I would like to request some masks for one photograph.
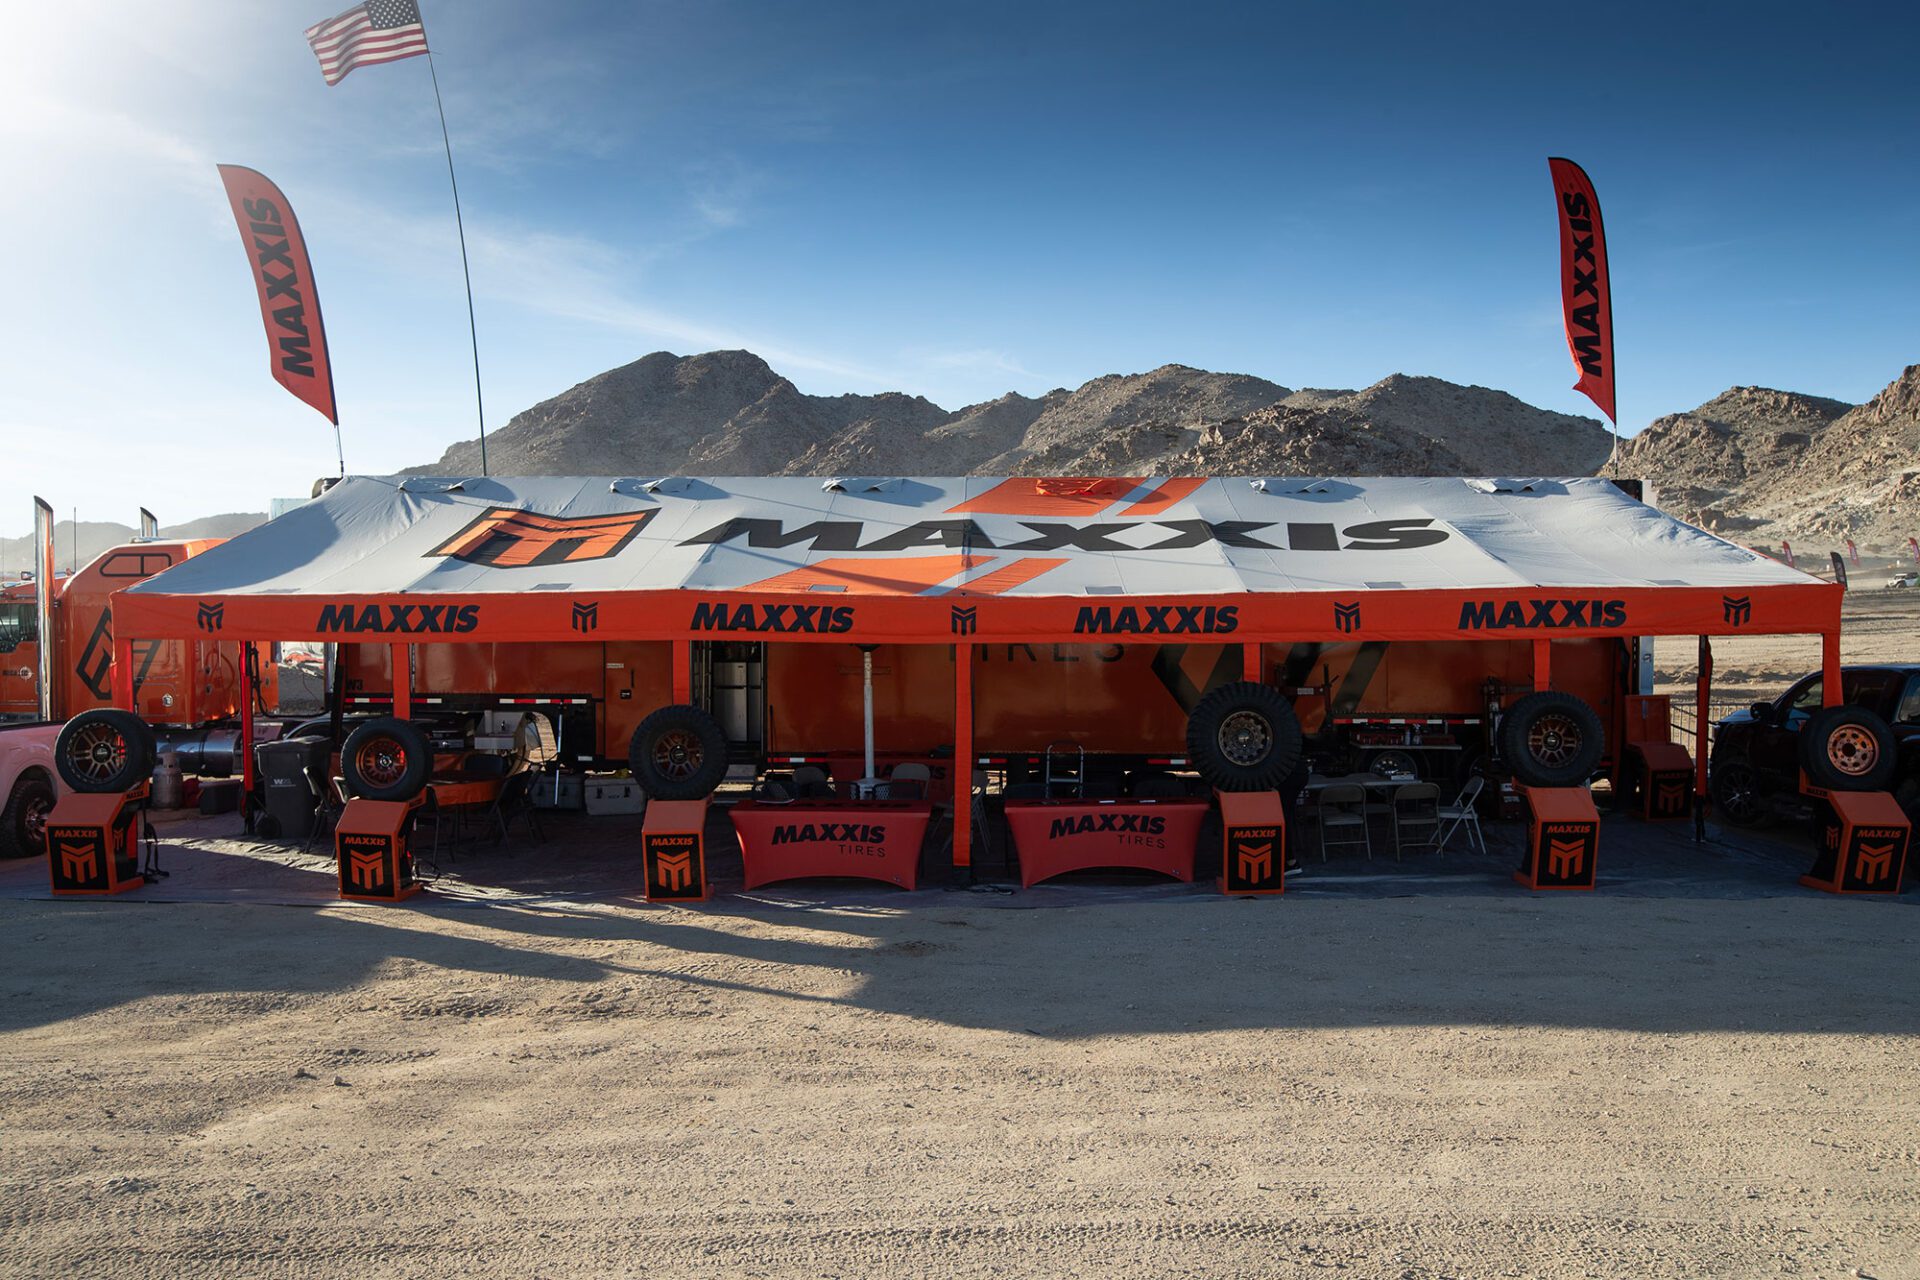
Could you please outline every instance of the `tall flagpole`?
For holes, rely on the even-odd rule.
[[[430,45],[427,56],[442,132],[456,216],[466,293],[473,361],[480,450],[483,476],[489,474],[488,466],[480,369],[472,288],[455,172],[445,117]]]

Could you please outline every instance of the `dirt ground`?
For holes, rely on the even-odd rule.
[[[1838,900],[1784,888],[1780,897],[1729,900],[1591,895],[1166,900],[1011,911],[958,891],[916,905],[767,912],[596,907],[303,907],[126,902],[0,901],[0,1272],[10,1276],[1275,1276],[1920,1276],[1920,916],[1903,901]]]

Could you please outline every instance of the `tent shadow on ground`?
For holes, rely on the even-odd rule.
[[[1836,899],[1793,886],[1805,855],[1790,831],[1770,842],[1741,837],[1695,848],[1687,831],[1610,823],[1601,866],[1616,868],[1597,894],[1528,895],[1507,879],[1518,833],[1495,827],[1492,853],[1427,865],[1316,863],[1284,898],[1225,900],[1205,886],[1068,882],[1009,896],[807,883],[778,895],[724,895],[698,908],[646,908],[632,897],[630,854],[612,870],[630,880],[626,892],[457,904],[431,895],[402,904],[320,912],[259,905],[221,906],[184,929],[169,913],[207,908],[131,899],[61,901],[0,930],[0,1031],[48,1024],[144,997],[221,993],[338,994],[400,960],[423,965],[424,998],[471,975],[588,984],[642,977],[711,992],[745,992],[1045,1038],[1406,1025],[1909,1034],[1920,1029],[1920,949],[1909,908],[1920,892],[1889,900]],[[319,858],[304,867],[267,861],[271,874],[330,892]],[[250,861],[219,846],[192,851],[207,869]],[[497,856],[476,852],[460,870],[481,879]]]

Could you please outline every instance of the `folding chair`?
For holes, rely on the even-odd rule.
[[[826,772],[817,766],[803,765],[795,768],[793,772],[793,783],[798,797],[803,799],[822,798],[833,799],[836,794]]]
[[[895,800],[925,799],[930,788],[931,770],[924,764],[908,762],[895,765],[889,773],[888,798]]]
[[[1437,849],[1437,835],[1440,827],[1439,808],[1440,791],[1437,785],[1430,783],[1409,783],[1396,788],[1391,796],[1396,860],[1409,848]]]
[[[302,853],[310,852],[313,844],[324,832],[331,834],[345,808],[344,778],[332,777],[322,792],[319,809],[314,823],[302,845]]]
[[[1484,837],[1479,824],[1476,802],[1486,783],[1484,776],[1476,774],[1467,783],[1452,804],[1438,806],[1437,814],[1439,821],[1446,825],[1435,840],[1436,853],[1444,853],[1455,831],[1464,826],[1468,831],[1470,847],[1482,853],[1486,852]]]
[[[529,835],[537,840],[544,839],[532,801],[531,784],[538,775],[530,769],[520,769],[506,778],[487,814],[496,829],[496,843],[504,843],[509,835],[514,818],[523,818]]]
[[[1371,858],[1370,838],[1368,832],[1367,801],[1365,788],[1351,783],[1324,787],[1317,796],[1316,806],[1323,863],[1327,860],[1332,846],[1359,847]]]

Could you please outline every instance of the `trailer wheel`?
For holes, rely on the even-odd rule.
[[[46,848],[46,822],[56,800],[51,782],[42,775],[21,777],[16,783],[0,816],[0,858],[21,858],[43,855]]]
[[[649,797],[667,800],[694,800],[710,795],[724,778],[728,767],[726,737],[719,723],[705,711],[685,704],[659,708],[642,720],[630,741],[629,764],[632,773]]]
[[[348,736],[340,754],[342,771],[348,794],[375,801],[405,801],[420,793],[429,779],[433,751],[424,730],[397,717],[379,717],[358,726]]]
[[[111,793],[128,791],[150,776],[155,762],[155,740],[151,728],[134,713],[116,709],[96,709],[83,712],[68,722],[57,738],[54,762],[62,780],[75,791],[86,793]]]
[[[1202,777],[1219,790],[1238,792],[1277,789],[1300,759],[1304,737],[1290,702],[1271,686],[1240,680],[1218,688],[1202,697],[1189,716],[1187,727],[1188,757]]]
[[[1883,791],[1892,781],[1898,764],[1897,746],[1890,728],[1880,716],[1863,708],[1845,705],[1825,708],[1811,715],[1799,733],[1800,761],[1810,781],[1824,789],[1844,791]]]
[[[1564,787],[1584,785],[1592,776],[1604,753],[1604,729],[1598,714],[1582,700],[1564,692],[1542,691],[1520,698],[1502,717],[1498,731],[1498,743],[1503,761],[1519,782],[1535,787]]]

